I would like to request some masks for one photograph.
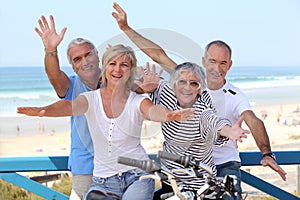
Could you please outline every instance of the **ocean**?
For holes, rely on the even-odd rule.
[[[0,116],[17,116],[16,109],[19,106],[41,106],[50,104],[59,99],[56,94],[49,81],[45,72],[44,67],[0,67]],[[71,67],[61,67],[68,75],[74,74]]]
[[[284,103],[294,101],[293,103],[300,102],[300,67],[289,67],[285,66],[275,67],[243,67],[233,66],[227,75],[227,80],[243,90],[253,105],[263,105],[273,103]],[[59,99],[49,82],[44,70],[44,67],[0,67],[0,116],[19,116],[16,112],[16,107],[21,106],[42,106],[47,105],[56,101]],[[69,75],[75,74],[74,73],[71,67],[62,67],[63,72],[64,71]]]

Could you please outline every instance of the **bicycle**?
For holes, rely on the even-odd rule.
[[[161,197],[162,200],[200,200],[217,199],[221,199],[225,194],[232,197],[237,196],[238,192],[237,194],[235,187],[237,183],[235,176],[231,175],[223,177],[215,177],[211,168],[207,165],[199,161],[194,160],[191,156],[180,156],[169,153],[162,151],[158,151],[157,157],[175,162],[180,164],[185,167],[181,169],[175,169],[171,170],[171,171],[154,160],[138,160],[126,157],[119,157],[118,163],[127,165],[137,167],[149,173],[149,175],[142,176],[140,179],[151,178],[160,182],[165,181],[169,181],[171,185],[173,192],[171,193],[162,194]],[[173,172],[182,172],[186,173],[195,177],[204,178],[206,182],[197,192],[184,190],[176,184],[176,177],[174,176]],[[198,169],[202,169],[209,173],[206,175],[199,173]]]

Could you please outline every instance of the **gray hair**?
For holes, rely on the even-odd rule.
[[[191,74],[195,74],[200,80],[201,87],[199,90],[199,95],[206,87],[206,82],[205,75],[204,71],[202,67],[194,63],[188,62],[187,62],[177,65],[171,73],[170,76],[170,85],[173,90],[175,89],[175,84],[178,79],[180,75],[183,71],[187,71],[191,73]]]
[[[107,80],[105,76],[106,70],[107,68],[106,67],[109,62],[113,59],[120,56],[125,56],[129,58],[131,62],[131,72],[130,77],[127,83],[127,85],[130,89],[132,85],[136,75],[137,61],[135,54],[132,48],[128,46],[127,47],[121,44],[117,44],[119,45],[112,46],[108,46],[107,50],[105,52],[102,57],[102,69],[103,67],[102,76],[102,82],[106,87],[107,81]]]
[[[221,46],[227,48],[229,52],[229,60],[231,60],[232,52],[232,51],[229,45],[223,41],[219,40],[214,40],[216,41],[213,41],[206,45],[205,50],[205,54],[204,52],[205,57],[207,57],[207,53],[209,48],[213,45]]]
[[[72,40],[69,44],[67,48],[67,57],[70,64],[72,63],[71,59],[69,55],[69,51],[72,47],[77,45],[88,44],[92,46],[95,53],[96,54],[98,54],[97,48],[95,46],[92,42],[86,39],[82,38],[76,38]]]

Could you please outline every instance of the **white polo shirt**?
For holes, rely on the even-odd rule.
[[[207,89],[208,93],[210,94],[213,105],[215,108],[217,113],[220,117],[228,119],[234,125],[237,121],[243,112],[247,110],[252,110],[249,101],[245,95],[241,90],[230,83],[226,81],[226,84],[221,88],[217,90],[211,90]],[[218,146],[214,145],[213,150],[213,158],[216,165],[222,164],[231,161],[236,161],[240,162],[239,151],[234,145],[234,144],[231,140],[222,146]]]

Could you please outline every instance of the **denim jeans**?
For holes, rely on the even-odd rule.
[[[240,162],[233,161],[232,161],[218,165],[216,165],[217,171],[217,176],[220,177],[224,177],[227,175],[235,175],[237,178],[237,184],[236,189],[237,189],[239,194],[238,196],[233,198],[234,197],[227,197],[229,196],[223,197],[223,199],[230,200],[239,200],[243,199],[241,197],[242,188],[241,187],[241,174],[240,170],[241,164]]]
[[[140,181],[139,178],[143,175],[148,174],[142,170],[138,169],[134,169],[129,171],[128,171],[121,174],[117,174],[113,176],[105,178],[95,177],[94,175],[92,185],[88,193],[94,190],[99,191],[105,195],[113,199],[132,200],[152,200],[154,192],[154,188],[155,182],[153,179],[144,179]]]

